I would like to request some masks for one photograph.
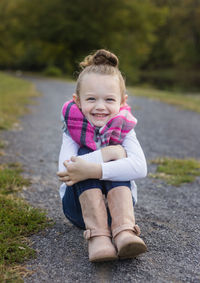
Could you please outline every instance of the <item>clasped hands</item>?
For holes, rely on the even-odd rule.
[[[66,171],[61,172],[57,172],[57,176],[59,176],[59,180],[65,183],[66,183],[67,186],[71,186],[78,182],[88,179],[100,179],[102,175],[102,172],[101,165],[99,164],[88,162],[76,156],[71,156],[71,160],[67,160],[63,163],[66,168]]]
[[[86,161],[81,158],[76,156],[72,156],[70,160],[67,160],[63,163],[66,168],[66,171],[61,172],[57,172],[60,181],[64,182],[67,186],[71,186],[78,182],[88,179],[101,179],[102,177],[102,168],[101,164],[93,163]],[[124,149],[121,145],[110,145],[112,146],[107,146],[101,149],[101,151],[103,162],[108,162],[112,160],[115,160],[127,157],[126,151]]]

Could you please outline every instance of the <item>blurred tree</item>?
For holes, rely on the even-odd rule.
[[[85,55],[99,48],[107,48],[116,53],[120,59],[120,67],[126,74],[129,82],[137,81],[138,70],[173,69],[182,68],[199,69],[200,59],[200,0],[194,0],[96,0],[89,0],[85,1],[79,0],[35,0],[31,1],[23,0],[0,0],[0,68],[20,68],[26,70],[42,70],[50,66],[58,67],[65,73],[72,74],[77,68],[77,64]]]
[[[158,8],[149,0],[140,1],[138,0],[90,0],[86,1],[78,0],[43,0],[42,2],[38,0],[31,1],[23,0],[1,0],[1,8],[5,5],[7,9],[1,9],[1,13],[5,15],[1,24],[1,30],[2,38],[8,37],[8,39],[2,48],[2,54],[7,53],[7,59],[3,54],[0,60],[1,66],[8,67],[11,62],[13,67],[18,68],[39,70],[50,65],[54,65],[59,67],[64,71],[70,73],[75,69],[76,63],[89,52],[98,48],[109,48],[120,55],[123,69],[136,70],[148,55],[151,49],[151,45],[156,39],[154,32],[163,20],[163,15],[162,9]]]
[[[12,12],[16,9],[18,4],[16,0],[14,1],[1,0],[0,3],[0,55],[0,67],[4,67],[5,66],[9,68],[12,68],[14,59],[17,53],[17,47],[16,49],[15,39],[12,35],[12,31],[13,29],[18,23],[16,18],[12,16]]]
[[[172,49],[173,58],[173,62],[175,66],[186,68],[195,68],[200,67],[200,28],[199,30],[200,24],[200,0],[184,0],[182,1],[178,1],[179,3],[174,6],[171,11],[170,18],[170,35],[166,43],[168,48]]]
[[[153,0],[156,5],[167,9],[167,19],[164,25],[161,25],[157,30],[155,34],[158,40],[154,43],[151,51],[147,59],[141,67],[142,71],[142,78],[161,87],[168,87],[168,85],[174,85],[175,88],[180,87],[183,89],[197,90],[200,86],[200,35],[200,0]]]
[[[200,28],[199,30],[200,22],[200,0],[165,0],[161,1],[157,0],[154,0],[154,2],[168,9],[168,13],[167,20],[165,25],[160,26],[156,33],[159,40],[156,41],[153,47],[150,55],[148,59],[143,66],[143,69],[150,68],[150,69],[155,68],[168,68],[199,69],[200,65]]]
[[[127,78],[129,82],[133,82],[137,80],[137,72],[139,69],[147,59],[152,49],[153,44],[158,40],[156,33],[156,30],[165,23],[166,19],[167,11],[165,7],[158,8],[152,1],[146,0],[142,1],[136,0],[135,1],[129,0],[125,0],[122,7],[118,12],[118,18],[115,25],[115,32],[113,38],[112,36],[113,42],[109,44],[113,46],[113,50],[117,52],[121,59],[121,64],[122,68],[127,74]]]

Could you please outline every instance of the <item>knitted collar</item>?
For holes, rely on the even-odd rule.
[[[69,133],[73,140],[81,146],[85,146],[93,150],[95,150],[100,146],[114,145],[118,144],[122,144],[123,141],[127,133],[133,129],[137,123],[137,119],[131,114],[131,108],[126,104],[125,106],[121,107],[119,113],[108,121],[107,124],[100,128],[94,126],[87,120],[82,112],[73,100],[71,100],[66,102],[63,106],[62,112],[65,122],[67,132]]]

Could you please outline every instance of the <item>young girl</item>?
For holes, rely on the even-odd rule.
[[[65,123],[65,129],[63,135],[63,141],[59,158],[59,170],[57,174],[63,183],[60,189],[65,216],[75,225],[85,230],[84,235],[88,242],[89,260],[93,262],[128,258],[132,258],[146,251],[146,245],[139,236],[140,230],[135,223],[134,211],[133,207],[137,199],[137,188],[133,180],[139,178],[145,177],[147,171],[145,158],[133,128],[137,122],[130,112],[130,107],[126,104],[125,83],[118,66],[118,58],[107,50],[99,50],[94,54],[86,57],[81,64],[83,69],[78,78],[76,90],[72,100],[65,103],[62,110],[63,119]]]

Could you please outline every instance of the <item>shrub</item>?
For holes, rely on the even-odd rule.
[[[55,66],[49,66],[44,70],[44,74],[48,76],[51,76],[58,77],[62,75],[62,70]]]

